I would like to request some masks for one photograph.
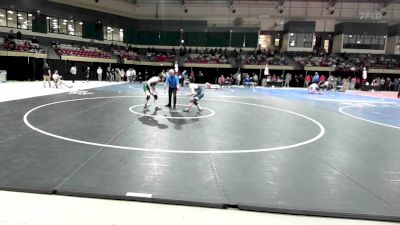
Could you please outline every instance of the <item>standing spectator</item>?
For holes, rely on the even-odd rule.
[[[356,77],[355,85],[355,89],[357,89],[357,90],[361,88],[361,79],[358,77]]]
[[[131,81],[131,68],[129,68],[126,72],[127,82],[130,83]]]
[[[86,81],[89,82],[90,74],[90,69],[89,65],[86,69]]]
[[[17,39],[22,40],[22,35],[20,31],[18,30],[16,35]]]
[[[167,88],[168,86],[168,94],[169,100],[167,105],[164,106],[170,108],[171,108],[171,102],[172,94],[174,98],[173,105],[173,109],[176,110],[176,100],[177,102],[176,94],[179,89],[179,80],[177,76],[175,75],[175,71],[172,69],[170,69],[165,82],[166,86]]]
[[[241,74],[242,73],[238,72],[236,78],[236,85],[240,85],[241,81]]]
[[[380,91],[383,91],[385,86],[385,79],[382,77],[379,81],[380,87]]]
[[[312,80],[313,83],[317,83],[317,85],[320,81],[320,78],[318,72],[316,72]]]
[[[397,87],[398,91],[398,98],[400,98],[400,85],[399,83]]]
[[[366,67],[363,67],[362,78],[362,83],[364,86],[367,81],[368,75],[368,71],[367,73]]]
[[[199,77],[199,82],[202,82],[200,83],[204,82],[204,74],[200,71],[199,70],[198,79]]]
[[[131,72],[132,79],[135,84],[136,81],[136,70],[134,69],[132,69],[132,74]]]
[[[323,84],[326,80],[326,79],[325,75],[321,75],[319,81],[320,84]]]
[[[254,73],[253,77],[253,81],[256,87],[257,85],[258,87],[258,76]]]
[[[350,80],[350,85],[349,90],[354,90],[356,81],[356,78],[354,77],[353,76]]]
[[[102,77],[103,71],[101,67],[99,66],[97,70],[98,80],[98,81],[102,81]]]
[[[110,72],[110,82],[113,81],[111,82],[115,81],[115,68],[113,68]]]
[[[110,82],[111,80],[111,67],[109,66],[107,67],[106,76],[106,81]]]
[[[397,78],[395,78],[393,84],[393,85],[394,90],[392,91],[398,91],[399,83],[399,79]]]
[[[181,74],[181,78],[182,82],[181,80],[181,85],[184,86],[184,82],[187,76],[187,72],[185,69]]]
[[[46,89],[46,81],[48,81],[49,87],[51,87],[51,83],[50,79],[51,75],[51,71],[49,66],[48,63],[45,62],[43,68],[43,76],[44,86]]]
[[[165,70],[162,70],[159,74],[160,79],[161,77],[161,82],[164,82],[165,80],[165,76],[166,78],[165,74]]]
[[[311,76],[310,75],[306,75],[304,82],[304,87],[308,87],[311,80]]]
[[[121,72],[119,68],[116,68],[115,72],[115,76],[116,80],[114,81],[118,82],[121,81]]]
[[[178,63],[176,60],[174,66],[175,73],[178,73],[179,69],[178,67]]]
[[[392,82],[390,78],[388,77],[387,76],[385,83],[385,89],[386,91],[390,91],[391,90]]]
[[[284,87],[289,87],[289,84],[292,76],[290,75],[292,74],[287,73],[285,79]]]
[[[124,81],[125,79],[125,73],[124,69],[121,69],[120,72],[120,81]]]
[[[191,83],[195,83],[195,77],[193,69],[190,74],[190,81]]]
[[[218,79],[218,83],[221,87],[224,86],[225,82],[225,79],[223,75],[221,75]]]
[[[77,73],[77,69],[75,65],[73,65],[72,67],[71,65],[70,72],[72,79],[72,83],[75,83],[75,77]]]

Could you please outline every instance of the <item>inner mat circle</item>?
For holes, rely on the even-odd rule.
[[[143,110],[144,104],[138,104],[140,105],[136,105],[129,107],[129,111],[135,114],[142,116],[153,117],[153,118],[174,119],[194,119],[207,118],[215,115],[215,111],[209,108],[201,106],[202,111],[200,113],[194,105],[191,110],[188,112],[183,112],[184,116],[180,111],[182,111],[185,106],[186,105],[177,104],[177,106],[183,106],[182,110],[178,109],[178,111],[167,109],[161,108],[161,110],[155,110],[153,106],[154,105],[150,105],[148,110],[146,111]],[[141,112],[137,110],[141,110],[143,112]]]

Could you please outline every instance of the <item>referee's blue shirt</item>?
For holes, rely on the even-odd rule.
[[[179,80],[177,76],[176,75],[172,77],[168,75],[166,79],[166,82],[170,88],[177,88],[179,84]]]

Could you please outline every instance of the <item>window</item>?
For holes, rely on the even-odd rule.
[[[324,48],[325,52],[329,52],[329,50],[330,40],[324,40]]]
[[[348,34],[344,34],[343,43],[343,48],[348,49],[363,49],[380,50],[384,50],[385,48],[386,36],[382,35],[360,35]]]
[[[32,28],[32,14],[26,12],[22,12],[13,10],[4,9],[0,9],[0,27],[7,27],[21,29],[26,29],[31,30]]]
[[[274,46],[277,47],[281,46],[280,45],[280,39],[279,38],[275,38],[274,42]]]
[[[261,48],[264,49],[269,49],[271,46],[271,39],[272,41],[271,35],[259,35],[258,43]]]
[[[83,22],[80,22],[76,21],[75,26],[75,35],[81,37],[82,37],[82,28]]]
[[[314,35],[310,33],[290,33],[289,36],[289,46],[295,48],[312,48],[313,46],[314,39]]]
[[[113,27],[107,26],[105,30],[104,31],[104,40],[114,41],[123,42],[124,30],[116,27]]]
[[[19,12],[17,14],[17,28],[20,29],[28,29],[28,15],[27,13]]]
[[[6,16],[6,10],[4,9],[0,9],[0,26],[5,27],[7,25]]]
[[[17,28],[17,13],[16,11],[8,10],[7,11],[7,27],[13,28]]]
[[[77,36],[82,36],[82,28],[83,22],[81,22],[59,18],[53,17],[47,17],[48,25],[48,32],[53,33],[54,33]]]
[[[49,27],[48,32],[53,33],[59,33],[59,27],[58,18],[51,17],[47,17],[48,27]]]

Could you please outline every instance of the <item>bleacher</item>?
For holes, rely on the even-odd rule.
[[[0,40],[0,44],[1,44],[3,49],[7,51],[13,51],[31,53],[44,53],[44,51],[42,47],[38,44],[37,43],[33,43],[29,40],[10,39],[6,38],[8,39],[1,38]]]
[[[222,54],[214,54],[216,55],[208,54],[187,54],[185,60],[186,63],[191,63],[210,64],[228,64],[228,59]]]
[[[73,45],[63,44],[57,44],[59,45],[54,45],[54,48],[57,53],[61,56],[70,56],[83,57],[96,58],[111,59],[111,53],[103,51],[96,47],[81,47]]]
[[[118,50],[115,50],[113,51],[115,55],[119,56],[121,59],[122,60],[127,60],[140,61],[140,56],[135,52],[129,51],[122,49]]]
[[[255,52],[243,52],[239,54],[238,53],[237,59],[239,59],[240,60],[242,65],[267,65],[265,64],[272,65],[277,65],[286,66],[290,64],[280,52],[266,51],[260,52],[262,51],[257,51]]]

